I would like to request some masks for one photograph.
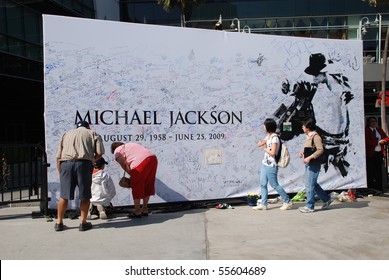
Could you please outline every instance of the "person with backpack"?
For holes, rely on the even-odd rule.
[[[283,205],[281,206],[280,210],[288,210],[292,208],[292,202],[288,195],[285,191],[282,186],[280,186],[277,179],[278,175],[278,166],[276,160],[276,156],[281,145],[280,139],[276,133],[277,124],[275,120],[271,118],[267,118],[264,122],[264,129],[267,134],[263,140],[259,141],[258,146],[264,150],[265,152],[260,173],[261,202],[261,203],[253,208],[253,210],[267,210],[268,200],[268,190],[267,186],[269,182],[273,189],[277,191],[283,201]]]
[[[327,194],[318,183],[317,181],[323,161],[319,159],[321,155],[323,155],[324,151],[322,139],[316,131],[316,121],[312,118],[303,121],[302,130],[306,135],[306,139],[304,145],[304,151],[299,153],[299,157],[303,159],[305,166],[305,175],[304,177],[305,181],[306,197],[307,195],[306,203],[304,207],[300,207],[299,210],[302,213],[310,213],[314,212],[315,200],[315,193],[323,202],[322,209],[327,209],[333,201],[330,195]]]

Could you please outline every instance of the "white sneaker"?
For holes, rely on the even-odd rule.
[[[267,210],[268,208],[268,207],[261,204],[258,205],[254,207],[251,208],[254,210]]]
[[[270,204],[274,204],[279,202],[281,199],[278,197],[277,197],[273,199],[268,199],[268,203]]]
[[[289,203],[283,203],[283,204],[280,208],[280,210],[289,210],[291,209],[293,204],[291,200]]]
[[[103,220],[107,219],[107,215],[106,215],[105,211],[100,211],[99,214],[100,219],[104,219]]]
[[[299,207],[299,211],[302,213],[312,213],[316,210],[307,207],[305,206],[303,207]]]
[[[107,217],[104,206],[100,205],[98,205],[97,208],[99,212],[99,215],[100,219],[107,219]]]

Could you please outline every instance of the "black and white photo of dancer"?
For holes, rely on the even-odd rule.
[[[347,176],[350,164],[346,161],[347,150],[349,143],[349,129],[350,121],[348,105],[350,101],[354,98],[349,85],[347,77],[340,73],[330,73],[327,68],[327,64],[332,64],[332,61],[327,61],[325,56],[321,53],[310,54],[309,61],[309,66],[303,71],[307,74],[312,76],[312,81],[298,81],[292,86],[287,79],[282,86],[282,93],[295,97],[293,103],[287,107],[283,104],[275,111],[274,116],[277,122],[277,129],[282,140],[287,141],[303,133],[301,127],[302,121],[308,118],[315,118],[317,125],[317,132],[321,135],[325,149],[326,163],[323,165],[326,172],[331,164],[343,177]],[[316,107],[326,108],[326,110],[315,110]]]

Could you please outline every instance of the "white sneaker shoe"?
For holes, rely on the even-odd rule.
[[[299,207],[299,211],[302,213],[312,213],[316,210],[307,207],[305,206],[303,207]]]
[[[104,219],[103,220],[107,219],[107,215],[106,215],[105,211],[100,211],[99,214],[100,219]]]
[[[251,208],[254,210],[267,210],[268,208],[268,207],[261,204],[258,205],[254,207]]]
[[[291,200],[289,203],[283,203],[283,204],[280,208],[280,210],[289,210],[291,209],[293,204]]]
[[[97,208],[99,212],[99,215],[100,219],[107,219],[107,215],[106,214],[105,209],[102,205],[98,205]]]
[[[268,199],[268,203],[270,204],[274,204],[278,203],[281,199],[278,197],[277,197],[273,199]]]

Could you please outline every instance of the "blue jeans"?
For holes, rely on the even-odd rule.
[[[317,182],[321,167],[321,165],[310,165],[306,164],[305,167],[305,183],[307,200],[306,203],[306,207],[311,208],[309,209],[314,209],[315,203],[315,192],[319,198],[324,202],[328,202],[329,201],[331,197],[325,192]]]
[[[289,203],[290,202],[290,198],[289,197],[285,191],[278,183],[277,177],[278,171],[278,167],[276,166],[273,167],[262,164],[260,177],[261,199],[261,204],[265,206],[267,206],[268,202],[267,203],[268,191],[267,185],[269,181],[272,188],[278,192],[282,199],[285,203]]]

